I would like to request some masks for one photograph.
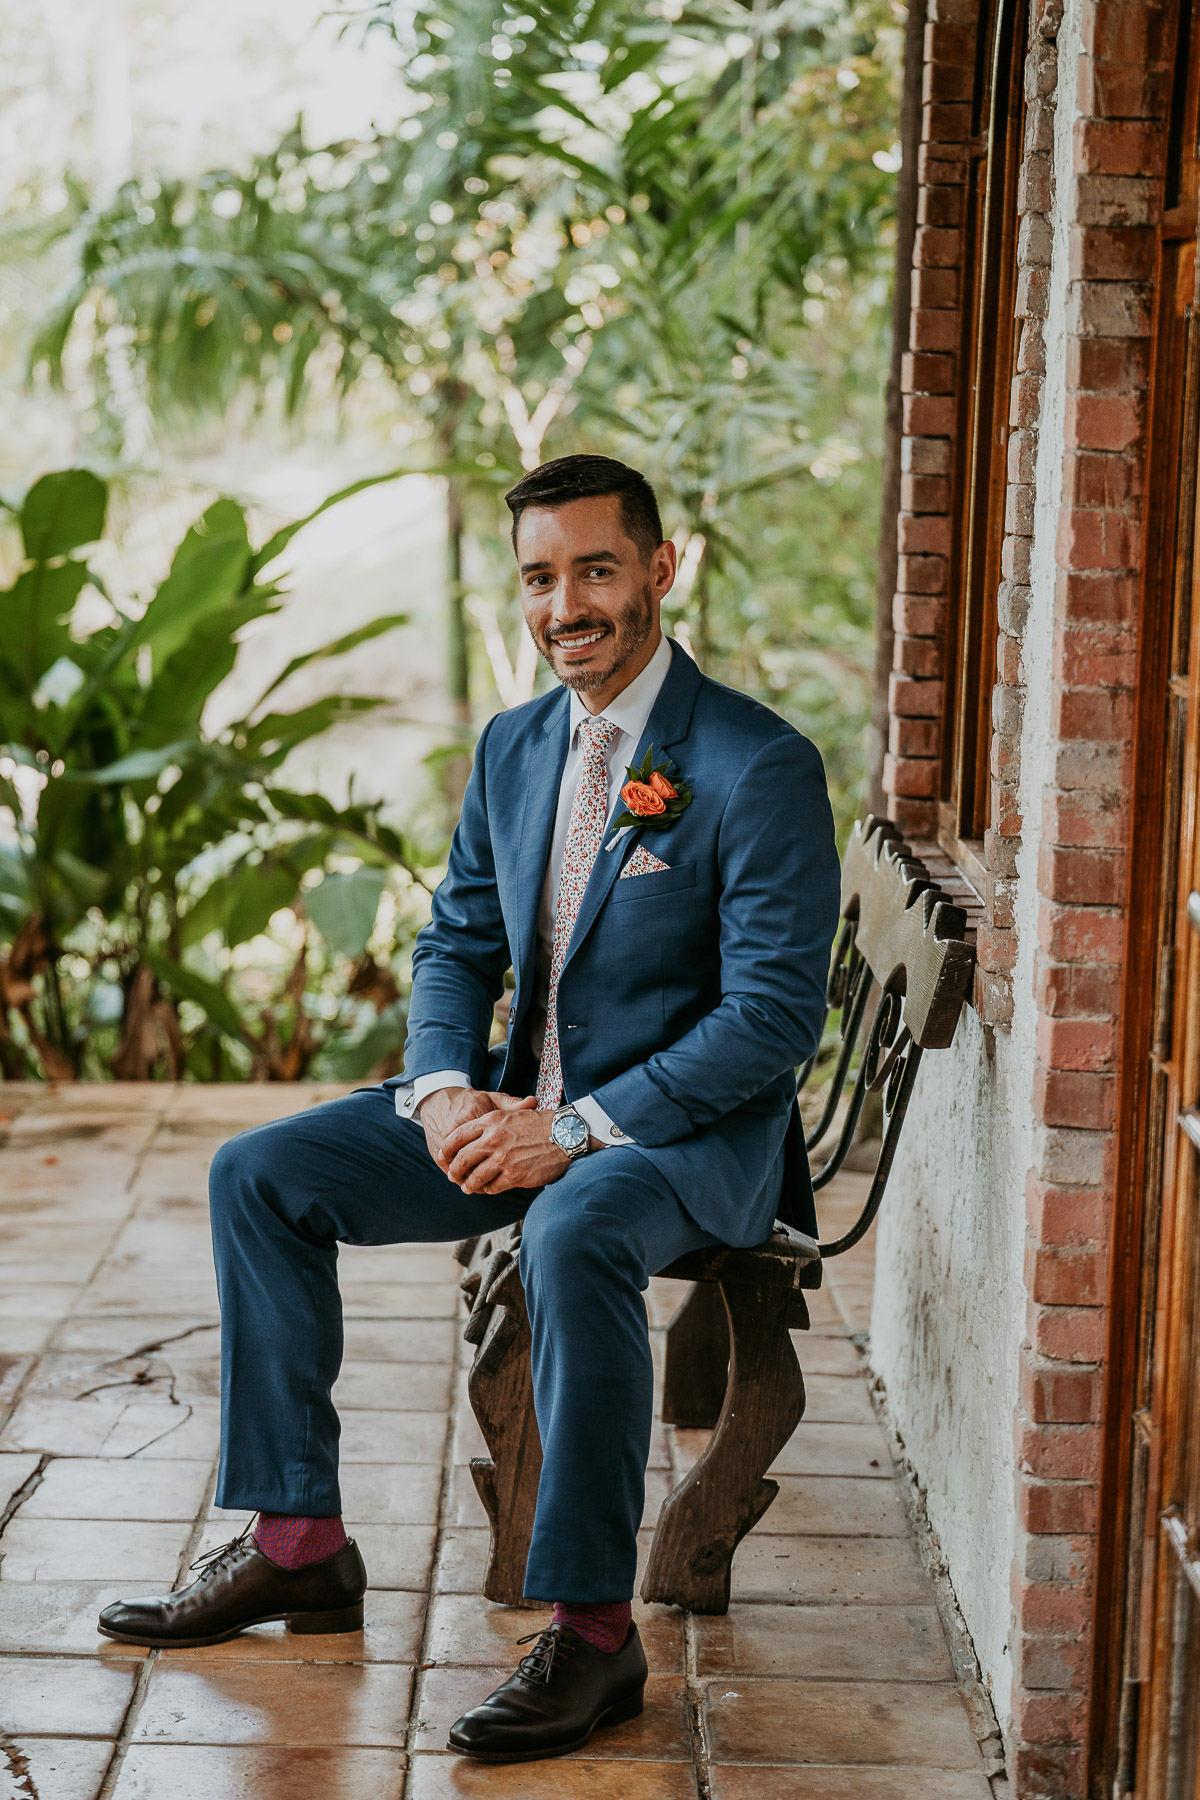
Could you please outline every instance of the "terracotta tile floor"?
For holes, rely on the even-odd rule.
[[[828,1287],[812,1297],[813,1330],[796,1338],[808,1385],[808,1415],[778,1461],[779,1498],[734,1561],[734,1603],[727,1618],[688,1618],[669,1608],[637,1606],[652,1673],[642,1718],[597,1736],[586,1754],[553,1764],[472,1766],[444,1752],[446,1725],[507,1672],[540,1614],[488,1606],[476,1597],[487,1536],[466,1465],[481,1446],[466,1403],[456,1264],[442,1250],[345,1250],[341,1267],[349,1321],[342,1383],[345,1506],[373,1577],[365,1633],[313,1640],[267,1626],[207,1652],[155,1654],[113,1645],[94,1632],[96,1610],[121,1593],[170,1588],[198,1553],[240,1531],[243,1519],[214,1509],[218,1333],[205,1204],[207,1162],[229,1133],[332,1096],[321,1088],[94,1087],[53,1091],[9,1084],[0,1094],[0,1800],[440,1800],[453,1795],[573,1800],[989,1800],[989,1788],[851,1337],[869,1322],[870,1244],[831,1266]],[[705,1433],[655,1428],[642,1553],[664,1494],[704,1447]],[[831,1187],[822,1211],[827,1235],[855,1214],[864,1179],[850,1174]],[[680,1299],[682,1284],[659,1281],[648,1298],[658,1332]]]

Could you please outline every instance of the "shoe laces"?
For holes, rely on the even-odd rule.
[[[251,1537],[255,1520],[251,1521],[237,1537],[208,1551],[194,1561],[190,1566],[190,1570],[199,1570],[201,1581],[213,1574],[221,1563],[242,1548]]]
[[[534,1649],[523,1658],[518,1667],[518,1673],[527,1680],[548,1684],[557,1656],[573,1652],[574,1646],[557,1628],[549,1627],[518,1640],[518,1644],[534,1643]]]

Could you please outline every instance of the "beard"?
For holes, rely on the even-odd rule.
[[[559,671],[554,662],[554,640],[541,635],[537,640],[538,650],[563,685],[581,693],[601,688],[630,663],[645,645],[653,628],[653,601],[650,585],[646,584],[639,595],[618,615],[575,623],[565,635],[576,636],[591,630],[611,629],[610,658],[602,668]]]

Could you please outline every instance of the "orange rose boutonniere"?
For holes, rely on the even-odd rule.
[[[636,780],[630,780],[621,788],[621,796],[630,812],[640,819],[652,817],[665,812],[665,800],[652,785]]]
[[[619,792],[626,808],[613,819],[613,836],[607,848],[612,849],[626,832],[635,828],[665,829],[691,804],[692,792],[674,764],[669,761],[656,765],[654,761],[654,748],[651,744],[640,764],[627,767],[625,781]]]

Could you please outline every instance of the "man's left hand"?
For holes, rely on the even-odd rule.
[[[517,1099],[498,1093],[494,1097],[498,1110],[467,1121],[446,1136],[442,1146],[443,1163],[450,1178],[466,1193],[495,1195],[517,1188],[539,1188],[560,1178],[571,1161],[550,1138],[551,1113],[535,1111],[536,1098]]]

